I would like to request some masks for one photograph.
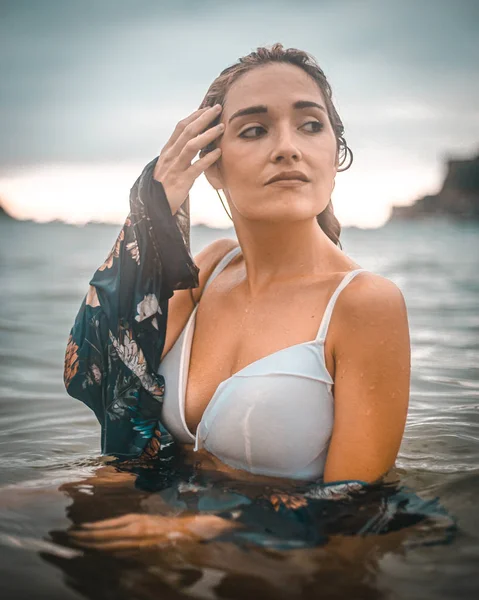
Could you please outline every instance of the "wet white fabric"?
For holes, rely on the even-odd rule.
[[[346,274],[334,292],[326,308],[316,339],[285,348],[251,363],[221,383],[210,400],[194,435],[188,429],[185,419],[185,395],[196,316],[196,306],[180,336],[160,364],[159,373],[165,377],[165,393],[162,417],[163,422],[175,439],[182,443],[193,444],[196,451],[202,447],[231,467],[262,475],[305,480],[315,479],[322,476],[333,426],[334,412],[333,381],[325,366],[324,345],[333,309],[339,294],[354,277],[366,269],[357,269]],[[205,285],[205,289],[213,280],[240,251],[239,246],[228,253],[219,263]]]

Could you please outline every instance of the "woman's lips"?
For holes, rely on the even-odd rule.
[[[273,185],[283,187],[295,187],[307,184],[308,182],[304,181],[300,179],[281,179],[268,184],[269,185]]]

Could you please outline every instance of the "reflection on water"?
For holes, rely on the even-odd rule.
[[[89,597],[130,598],[133,590],[135,598],[153,598],[160,590],[166,594],[182,591],[194,597],[214,597],[243,598],[246,593],[266,598],[307,597],[321,592],[332,598],[340,598],[349,592],[355,597],[383,597],[378,585],[379,562],[393,551],[398,557],[429,544],[449,544],[454,538],[452,521],[435,502],[426,503],[413,494],[391,490],[389,494],[371,493],[360,501],[318,501],[316,508],[317,522],[310,524],[322,532],[314,546],[309,546],[311,537],[301,523],[292,523],[286,514],[271,508],[268,515],[261,503],[265,491],[260,486],[218,478],[210,474],[161,469],[154,473],[148,470],[118,471],[112,466],[91,468],[91,475],[77,481],[65,482],[57,489],[71,500],[66,508],[67,526],[49,531],[44,544],[25,545],[25,549],[37,552],[42,559],[62,572],[70,587]],[[69,535],[70,529],[83,523],[127,514],[177,516],[184,512],[235,508],[254,507],[245,530],[253,531],[254,536],[214,540],[206,543],[179,541],[106,552],[83,551]],[[11,495],[12,504],[26,497],[17,488]],[[27,511],[37,513],[39,506],[31,507],[31,498],[26,502]],[[304,544],[283,544],[295,540]],[[408,501],[411,506],[398,509]],[[280,543],[272,544],[271,539],[279,539]]]
[[[476,598],[479,592],[476,574],[479,556],[477,496],[479,492],[479,396],[478,391],[479,323],[478,236],[475,227],[465,225],[416,223],[391,225],[374,231],[344,230],[343,247],[360,265],[392,279],[402,288],[408,308],[412,347],[411,401],[407,427],[396,468],[397,490],[408,489],[409,509],[414,510],[414,496],[423,508],[436,498],[459,527],[452,540],[448,534],[451,521],[432,503],[434,518],[402,524],[398,529],[380,534],[381,519],[373,520],[374,513],[385,515],[371,501],[363,522],[371,525],[368,535],[357,536],[326,532],[322,544],[284,549],[264,541],[269,537],[258,526],[258,514],[251,510],[249,526],[254,535],[247,540],[233,536],[204,543],[178,543],[114,552],[87,551],[74,544],[68,532],[80,523],[127,514],[171,515],[193,510],[233,510],[236,505],[257,506],[259,491],[228,481],[212,479],[192,487],[198,475],[184,472],[117,472],[99,452],[99,428],[88,409],[65,394],[61,379],[62,361],[67,335],[91,274],[112,245],[118,228],[109,226],[76,227],[4,222],[0,224],[0,436],[2,463],[0,479],[0,566],[2,573],[2,597],[95,598],[213,598],[217,597],[304,598]],[[193,232],[194,252],[214,238],[216,233],[200,228]],[[283,526],[270,510],[270,528]],[[358,528],[359,509],[351,512]]]

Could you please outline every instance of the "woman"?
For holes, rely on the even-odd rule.
[[[122,457],[154,458],[173,440],[180,443],[186,460],[193,460],[197,466],[255,481],[349,482],[364,485],[379,481],[394,465],[405,426],[409,398],[410,348],[406,307],[403,296],[394,283],[359,266],[338,247],[340,228],[332,210],[331,197],[337,173],[350,153],[325,75],[309,54],[277,44],[270,49],[260,48],[221,73],[211,86],[199,110],[180,122],[158,158],[147,166],[131,191],[131,212],[107,261],[95,274],[70,336],[65,365],[65,383],[69,393],[90,405],[102,426],[102,452]],[[188,193],[196,177],[203,172],[212,186],[225,194],[239,243],[224,239],[212,243],[192,260],[188,248]],[[201,535],[232,527],[214,515],[154,522],[144,516],[160,537],[170,531]],[[79,536],[87,540],[108,535],[117,528],[134,528],[138,518],[127,514],[118,521],[97,523]],[[200,150],[200,160],[190,164]]]

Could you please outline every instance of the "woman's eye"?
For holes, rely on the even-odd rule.
[[[244,135],[248,132],[250,132],[256,130],[264,130],[264,128],[260,126],[255,126],[248,128],[245,130],[240,134],[239,133],[239,137],[250,138],[259,137],[256,135]]]
[[[247,138],[256,138],[260,136],[262,131],[263,132],[266,130],[261,126],[254,126],[248,128],[241,133],[238,137]],[[309,133],[317,133],[321,131],[324,126],[322,122],[318,121],[309,121],[302,126],[302,128],[309,126]],[[259,129],[260,134],[255,134],[253,133]]]
[[[310,125],[314,126],[311,132],[315,133],[320,131],[323,129],[323,125],[321,122],[317,121],[311,121],[304,124],[303,127]]]

